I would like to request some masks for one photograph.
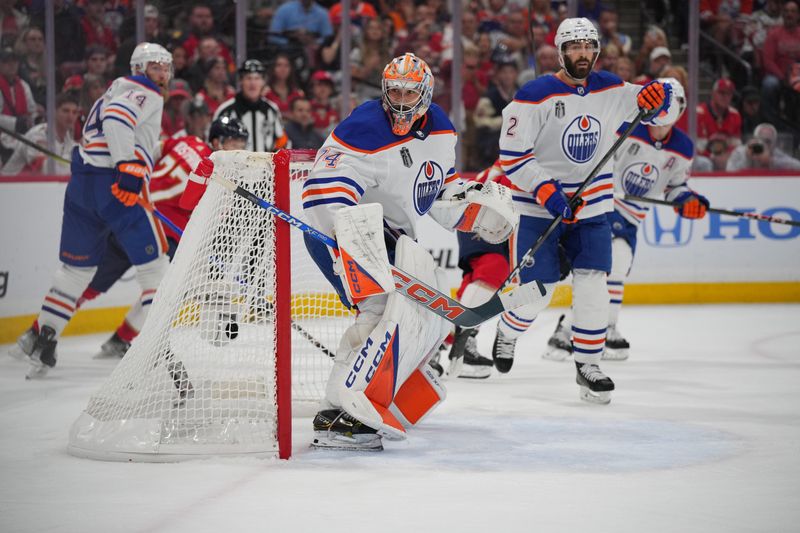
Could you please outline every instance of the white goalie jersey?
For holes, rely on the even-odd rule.
[[[683,192],[689,191],[687,181],[692,162],[694,147],[690,138],[681,129],[673,128],[667,138],[661,141],[652,139],[646,126],[639,124],[615,155],[614,170],[614,188],[615,192],[614,207],[626,220],[637,226],[644,220],[649,209],[649,204],[626,199],[626,195],[658,199],[664,198],[670,202]],[[620,134],[628,127],[625,122],[616,133]]]
[[[455,168],[456,131],[446,115],[437,105],[431,105],[421,129],[413,130],[401,137],[394,135],[380,101],[374,100],[360,106],[332,132],[317,154],[310,178],[305,181],[302,197],[304,210],[311,225],[328,235],[333,231],[336,211],[342,207],[366,203],[382,204],[385,223],[389,230],[417,239],[417,220],[429,213],[443,226],[452,229],[459,217],[437,211],[433,202],[464,186]]]

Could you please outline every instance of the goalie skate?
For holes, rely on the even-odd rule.
[[[377,434],[376,430],[363,424],[343,411],[338,409],[319,411],[313,420],[314,436],[310,448],[319,449],[342,450],[349,451],[383,451],[382,437]]]
[[[618,332],[615,326],[610,325],[607,331],[607,337],[604,351],[602,355],[602,360],[619,361],[627,360],[629,356],[629,350],[630,346],[628,341]]]
[[[542,355],[543,359],[554,361],[563,361],[572,356],[573,352],[570,333],[563,325],[565,315],[561,315],[558,321],[555,331],[548,341],[546,350]]]
[[[610,393],[614,390],[615,386],[612,380],[602,372],[596,364],[590,363],[580,363],[576,362],[576,382],[579,386],[579,398],[590,403],[605,404],[610,403],[611,399]]]
[[[35,338],[34,346],[29,356],[30,360],[30,366],[25,379],[39,379],[45,377],[50,368],[54,367],[56,363],[56,359],[55,350],[57,342],[55,339],[55,332],[50,326],[42,326],[39,333]]]

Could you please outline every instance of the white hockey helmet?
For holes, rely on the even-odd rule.
[[[159,44],[146,42],[142,42],[136,46],[131,56],[130,63],[132,75],[145,75],[146,68],[149,63],[160,63],[170,66],[170,74],[172,74],[172,54]]]
[[[588,19],[583,16],[578,18],[568,18],[562,21],[556,32],[555,39],[555,44],[558,51],[559,62],[562,68],[566,68],[564,58],[565,51],[564,46],[568,43],[575,41],[583,41],[593,43],[595,48],[594,58],[589,70],[592,70],[600,52],[600,43],[599,34],[593,23]],[[572,73],[566,72],[571,75]]]
[[[684,88],[677,78],[669,77],[667,78],[660,78],[657,80],[663,84],[668,84],[671,86],[672,94],[669,108],[666,112],[662,112],[648,121],[650,124],[658,126],[667,126],[672,125],[679,120],[686,108],[688,103],[686,97]]]
[[[431,104],[434,85],[434,76],[426,62],[411,53],[407,53],[391,60],[384,69],[382,76],[382,102],[384,110],[389,114],[393,133],[397,135],[404,135],[408,133],[414,123],[426,113]],[[420,96],[411,104],[397,104],[390,99],[388,93],[390,89],[403,89],[415,92]]]

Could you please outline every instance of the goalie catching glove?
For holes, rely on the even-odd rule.
[[[468,183],[464,199],[467,205],[463,212],[454,229],[464,232],[474,232],[484,241],[494,244],[507,240],[519,222],[519,216],[514,208],[510,190],[506,187],[495,182],[482,183]]]

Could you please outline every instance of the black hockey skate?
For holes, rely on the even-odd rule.
[[[501,373],[508,373],[513,365],[516,339],[511,339],[505,336],[498,327],[496,334],[492,355],[495,368]]]
[[[33,347],[29,355],[30,361],[29,371],[26,375],[26,379],[39,379],[45,377],[49,370],[56,365],[56,357],[55,350],[57,342],[55,339],[56,333],[50,326],[42,326],[38,334],[35,339]]]
[[[367,426],[340,409],[320,410],[313,419],[314,436],[311,447],[321,449],[364,451],[383,451],[382,439],[373,428]]]
[[[460,378],[471,379],[487,379],[491,374],[491,370],[493,366],[493,361],[486,357],[482,356],[478,350],[476,338],[478,331],[476,328],[458,331],[457,327],[456,338],[453,345],[455,348],[459,334],[467,339],[463,343],[462,354],[461,358],[463,362],[460,369],[456,375]],[[452,351],[451,349],[451,366],[453,360]]]
[[[627,360],[629,356],[630,343],[619,333],[614,325],[609,325],[607,332],[607,336],[606,340],[605,349],[602,355],[602,360],[620,361]]]
[[[576,362],[576,382],[579,386],[581,399],[588,402],[602,404],[608,404],[611,400],[610,394],[615,388],[614,382],[609,377],[604,374],[596,364],[592,363],[582,363]]]
[[[554,361],[563,361],[573,355],[573,348],[571,340],[571,333],[567,328],[563,327],[563,322],[566,316],[562,314],[559,319],[553,335],[549,338],[546,351],[542,355],[543,359]]]
[[[121,339],[117,333],[115,332],[109,339],[102,344],[100,352],[94,358],[122,358],[130,347],[130,343]]]

